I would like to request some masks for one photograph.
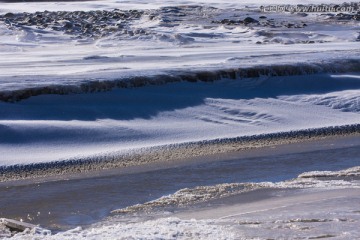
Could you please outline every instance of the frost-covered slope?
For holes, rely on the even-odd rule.
[[[21,164],[83,158],[101,154],[115,155],[124,152],[147,147],[198,141],[312,128],[318,128],[359,123],[360,102],[359,104],[360,86],[359,78],[348,76],[308,75],[310,76],[279,77],[236,80],[224,80],[211,83],[175,83],[165,85],[126,89],[119,89],[108,92],[59,96],[54,95],[38,96],[15,103],[0,103],[0,132],[2,137],[0,141],[1,165]]]

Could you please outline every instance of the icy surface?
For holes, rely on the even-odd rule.
[[[250,202],[242,202],[241,191],[237,191],[241,185],[245,187],[245,183],[224,184],[213,186],[203,186],[190,189],[183,189],[170,196],[166,196],[148,203],[161,208],[171,205],[178,206],[183,203],[194,204],[200,199],[206,201],[218,198],[225,198],[231,195],[237,195],[237,201],[227,205],[225,200],[220,204],[205,208],[195,208],[181,213],[163,212],[161,217],[144,217],[140,215],[130,215],[126,217],[115,216],[84,229],[80,227],[64,232],[51,235],[47,232],[27,232],[15,235],[14,239],[25,239],[32,237],[39,239],[94,239],[98,238],[125,239],[214,239],[247,239],[251,238],[260,239],[266,239],[270,237],[277,239],[288,238],[289,236],[307,239],[317,238],[335,237],[339,239],[359,238],[358,225],[360,218],[358,205],[359,197],[359,166],[350,169],[333,172],[330,175],[342,175],[351,172],[356,179],[330,180],[323,180],[309,177],[306,181],[301,177],[288,181],[272,183],[247,183],[248,191],[264,188],[269,189],[279,189],[272,192],[272,197],[264,199],[256,199]],[[301,188],[303,189],[290,192],[290,189]],[[327,176],[331,172],[322,172]],[[137,207],[137,211],[145,210]],[[282,192],[280,189],[287,190]]]
[[[260,189],[333,189],[356,188],[360,188],[360,183],[359,179],[360,175],[360,167],[354,167],[349,169],[337,171],[323,171],[309,172],[301,174],[295,179],[279,182],[240,183],[229,183],[210,186],[200,186],[193,188],[188,188],[182,189],[170,195],[161,197],[161,198],[148,202],[113,211],[115,213],[125,213],[146,211],[150,211],[154,209],[159,209],[171,206],[185,206],[201,202],[211,201],[209,200],[224,198],[229,196]],[[322,179],[318,177],[330,177],[332,176],[342,177],[338,179]],[[353,177],[350,180],[343,177]]]

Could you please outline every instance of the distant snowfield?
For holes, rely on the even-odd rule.
[[[30,11],[34,12],[47,10],[52,11],[69,11],[82,10],[82,11],[98,9],[111,9],[115,8],[124,9],[146,9],[157,8],[165,6],[192,5],[208,5],[223,8],[235,8],[247,6],[250,7],[257,7],[263,5],[286,4],[311,4],[334,3],[340,3],[332,0],[295,0],[290,2],[285,0],[279,0],[275,2],[271,0],[264,0],[254,1],[250,0],[240,1],[218,0],[186,0],[178,1],[174,0],[165,2],[161,0],[148,1],[144,0],[125,1],[121,0],[105,0],[107,1],[69,2],[45,2],[13,3],[2,3],[0,11],[3,12],[9,11],[13,12]]]
[[[346,75],[324,73],[305,76],[273,77],[263,76],[252,79],[224,79],[211,83],[171,83],[159,86],[144,86],[139,88],[115,89],[106,92],[65,95],[51,95],[31,96],[31,89],[65,87],[77,89],[81,84],[98,80],[100,85],[105,81],[125,80],[131,76],[182,73],[200,70],[214,71],[224,69],[287,64],[296,66],[300,63],[315,63],[320,65],[324,62],[340,60],[359,60],[359,20],[339,21],[332,16],[313,13],[307,16],[287,13],[263,13],[258,10],[260,5],[272,4],[270,1],[238,1],[166,1],[112,1],[92,1],[86,2],[1,3],[0,14],[42,11],[107,10],[144,9],[143,13],[131,20],[121,19],[110,24],[118,24],[114,33],[102,26],[100,31],[108,31],[102,36],[78,36],[75,30],[70,33],[62,20],[43,27],[4,19],[0,23],[0,94],[12,96],[13,92],[29,92],[29,98],[15,103],[0,102],[0,166],[69,160],[108,154],[117,154],[147,147],[267,133],[360,123],[359,109],[360,83],[358,70]],[[244,24],[236,21],[243,21],[247,16],[258,20],[259,24]],[[301,3],[321,3],[325,1],[297,1]],[[158,9],[165,6],[182,6],[174,9],[168,8]],[[233,24],[224,24],[226,19],[235,20]],[[346,69],[342,64],[333,68]],[[204,7],[185,7],[196,4]],[[264,14],[268,20],[260,20]],[[277,0],[277,4],[288,3]],[[245,5],[251,8],[244,10]]]
[[[259,4],[265,4],[269,1],[257,2],[253,8],[243,10],[252,1],[237,3],[239,9],[229,8],[230,1],[205,2],[203,7],[189,7],[185,4],[194,4],[203,2],[166,2],[166,6],[180,6],[176,8],[169,7],[159,8],[164,6],[163,1],[153,2],[151,6],[144,1],[92,1],[88,2],[32,3],[1,4],[0,13],[12,12],[20,14],[24,12],[43,11],[106,10],[111,12],[114,8],[127,9],[120,6],[131,3],[130,9],[144,9],[138,18],[130,19],[124,18],[107,21],[105,25],[110,25],[110,30],[104,26],[104,20],[95,20],[90,13],[88,19],[73,20],[74,25],[80,21],[92,22],[94,27],[98,23],[98,31],[102,31],[104,36],[100,37],[91,33],[86,36],[79,34],[74,27],[72,32],[62,25],[68,20],[60,20],[44,25],[28,24],[28,18],[24,17],[22,21],[0,21],[0,92],[54,85],[77,85],[90,80],[110,80],[126,78],[130,76],[161,74],[176,71],[223,69],[262,65],[283,64],[296,64],[300,62],[321,62],[336,59],[358,58],[360,52],[359,47],[360,22],[355,20],[345,21],[318,13],[312,13],[307,16],[287,13],[263,13],[259,11]],[[247,17],[251,17],[260,23],[243,24],[236,21],[242,21]],[[223,22],[229,19],[236,22],[229,24]]]

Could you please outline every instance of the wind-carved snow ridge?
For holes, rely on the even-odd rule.
[[[360,59],[350,59],[348,60],[326,61],[319,63],[300,63],[292,65],[267,65],[251,67],[214,70],[184,71],[175,70],[164,73],[147,76],[141,75],[126,78],[114,79],[100,79],[80,81],[74,85],[63,85],[59,84],[42,86],[8,91],[0,90],[0,100],[7,102],[15,102],[35,96],[46,94],[58,94],[62,95],[66,94],[99,92],[111,90],[115,88],[128,88],[141,87],[149,85],[162,85],[167,83],[182,82],[211,82],[226,79],[230,79],[239,80],[243,79],[264,77],[287,76],[305,75],[325,73],[334,74],[332,73],[360,72]]]
[[[338,109],[345,112],[360,112],[360,103],[359,92],[356,90],[347,90],[349,91],[333,92],[325,94],[310,94],[306,95],[288,96],[283,96],[279,98],[286,101],[301,102],[311,104],[320,105],[329,107],[333,109]]]

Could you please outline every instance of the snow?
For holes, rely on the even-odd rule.
[[[106,34],[101,37],[78,36],[46,27],[27,26],[0,21],[0,94],[2,101],[22,100],[14,103],[0,102],[0,166],[58,161],[116,155],[149,147],[234,137],[359,123],[359,44],[357,40],[360,24],[354,20],[340,22],[326,15],[312,13],[307,16],[287,13],[261,13],[258,6],[273,3],[269,1],[200,1],[175,1],[171,2],[155,1],[112,1],[1,3],[0,13],[15,12],[55,11],[133,9],[144,9],[143,15],[131,20],[122,19],[123,29],[119,32]],[[222,76],[219,71],[230,70],[239,75],[242,70],[261,72],[265,68],[271,73],[274,65],[292,67],[295,72],[315,72],[320,74],[287,77],[289,68],[274,71],[284,76],[275,77],[270,74],[252,79],[238,77],[234,80]],[[265,14],[269,19],[274,18],[273,28],[263,25],[219,24],[224,19],[244,19],[247,15],[256,19]],[[217,75],[217,82],[203,82],[191,83],[181,81],[200,71]],[[325,1],[297,1],[312,4]],[[176,10],[163,7],[172,5],[179,6]],[[45,95],[48,93],[58,93],[71,95]],[[195,4],[203,7],[186,7]],[[287,1],[276,1],[281,5]],[[286,27],[290,23],[297,27]],[[168,14],[175,11],[182,14]],[[158,86],[145,86],[152,83]],[[119,85],[127,88],[117,89]],[[105,92],[88,93],[101,90]],[[137,76],[146,77],[139,80]]]
[[[11,32],[4,24],[0,24],[0,37],[2,56],[0,60],[0,82],[1,92],[52,85],[76,85],[93,80],[104,80],[125,79],[130,76],[165,74],[174,70],[181,71],[211,69],[222,69],[277,64],[296,64],[300,62],[320,62],[325,60],[359,58],[359,49],[357,40],[360,24],[356,21],[341,22],[313,12],[306,17],[287,13],[266,13],[267,19],[275,19],[274,27],[250,25],[231,25],[212,23],[226,19],[238,20],[250,16],[256,19],[265,14],[255,10],[229,9],[223,8],[217,9],[209,8],[211,2],[202,7],[194,8],[179,7],[179,12],[185,16],[169,15],[166,9],[146,10],[140,18],[130,21],[120,21],[124,25],[121,31],[99,38],[80,38],[60,31],[54,31],[50,28],[40,29],[34,26],[14,27]],[[85,10],[113,9],[119,3],[115,1],[100,2],[92,1],[79,3],[66,2],[58,3],[32,3],[2,4],[3,9],[9,6],[18,7],[18,11],[31,11],[30,6],[43,6],[47,9],[36,8],[37,11],[48,10],[61,10],[61,8],[51,9],[54,5],[66,6],[70,10],[76,10],[76,6]],[[300,27],[292,28],[283,27],[289,23]],[[239,7],[247,4],[242,2]],[[306,27],[301,27],[306,22]]]
[[[45,11],[75,11],[144,9],[144,14],[137,19],[122,20],[123,29],[100,36],[78,36],[46,27],[24,26],[0,20],[0,95],[2,100],[0,104],[0,167],[83,159],[99,159],[103,156],[115,157],[124,153],[137,153],[146,148],[182,144],[193,142],[354,124],[360,124],[359,20],[339,21],[329,15],[310,13],[306,16],[288,13],[262,13],[259,5],[273,5],[274,1],[183,0],[179,1],[107,0],[109,1],[1,3],[0,14]],[[346,239],[359,237],[353,225],[360,220],[352,206],[357,206],[358,198],[347,193],[348,198],[323,198],[319,195],[324,204],[317,205],[303,197],[283,216],[277,209],[265,208],[263,216],[243,215],[242,219],[233,218],[200,220],[173,217],[147,220],[132,219],[128,222],[104,222],[86,229],[78,228],[50,236],[48,231],[19,234],[14,239],[42,238],[63,239],[131,238],[152,239],[234,239],[272,236],[280,238],[285,236],[314,237],[332,236],[336,221],[341,232],[337,237]],[[332,180],[327,178],[358,175],[358,168],[336,172],[307,172],[288,182],[249,184],[253,188],[307,188],[344,190],[350,188],[357,192],[358,181]],[[257,19],[264,15],[275,22],[272,26],[237,23],[233,25],[221,24],[224,19],[241,20],[248,16]],[[176,198],[199,199],[195,189],[186,189],[153,202]],[[200,78],[191,79],[192,74],[205,71],[207,76],[217,76],[215,81],[202,82]],[[204,187],[211,192],[204,197],[211,200],[218,189],[224,190],[224,185]],[[332,3],[326,0],[297,0],[290,3],[311,4]],[[167,6],[178,6],[179,15],[168,14]],[[255,78],[239,77],[244,69],[249,73],[256,71]],[[317,225],[310,225],[308,219],[326,219]],[[219,71],[235,73],[236,77],[222,76]],[[245,183],[233,184],[242,191]],[[289,4],[284,0],[278,0],[275,4]],[[203,7],[185,7],[198,4]],[[261,233],[258,226],[264,227]]]
[[[174,0],[165,2],[160,0],[155,0],[150,2],[146,0],[125,1],[121,0],[107,0],[106,3],[103,1],[90,1],[68,2],[38,2],[16,3],[2,3],[1,6],[0,12],[32,12],[48,10],[49,11],[74,11],[78,10],[87,11],[85,10],[110,9],[116,8],[123,9],[152,9],[167,6],[190,5],[209,5],[221,8],[240,8],[246,6],[251,7],[255,7],[271,5],[285,5],[289,4],[289,1],[283,0],[279,0],[275,2],[271,0],[262,0],[258,1],[248,0],[243,1],[215,0],[190,0],[176,1]],[[295,0],[290,2],[293,4],[309,4],[338,3],[331,0]]]
[[[100,238],[105,239],[179,239],[215,239],[235,239],[233,234],[229,232],[229,228],[215,225],[215,221],[182,220],[177,218],[165,218],[163,219],[153,220],[139,223],[119,224],[112,224],[108,226],[103,226],[98,228],[86,229],[86,230],[79,227],[60,234],[50,236],[47,233],[43,234],[35,234],[30,231],[26,234],[18,234],[11,239],[25,239],[29,237],[29,233],[38,239],[96,239]]]
[[[48,161],[55,161],[94,156],[98,154],[117,154],[146,147],[214,139],[305,129],[358,123],[359,115],[358,90],[331,91],[333,85],[336,89],[349,87],[358,88],[360,82],[355,78],[333,78],[323,75],[298,77],[282,77],[244,81],[225,80],[212,83],[179,83],[130,89],[119,89],[108,92],[59,96],[47,95],[35,97],[16,103],[0,103],[0,124],[1,140],[0,151],[2,156],[0,165],[24,164]],[[329,89],[315,87],[324,85],[328,83]],[[313,91],[320,94],[299,94]],[[300,83],[304,89],[296,88]],[[288,81],[288,85],[282,83]]]

